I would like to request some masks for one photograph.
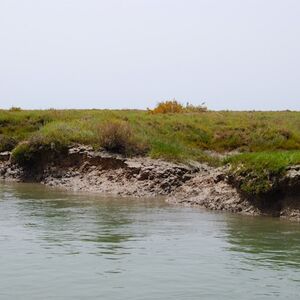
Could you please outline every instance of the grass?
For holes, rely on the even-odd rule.
[[[235,178],[240,177],[243,179],[239,181],[241,190],[250,195],[259,195],[268,193],[277,189],[279,181],[286,172],[287,168],[292,165],[300,164],[300,151],[277,151],[273,152],[269,152],[247,153],[236,155],[225,160],[225,163],[230,163],[231,167],[231,175],[233,174]]]
[[[218,165],[221,161],[207,154],[206,150],[224,153],[237,150],[242,153],[226,159],[223,163],[230,163],[232,167],[232,172],[236,177],[241,176],[245,179],[239,188],[249,194],[258,194],[267,192],[273,189],[280,177],[286,170],[287,166],[300,163],[300,112],[287,111],[271,112],[195,111],[184,111],[180,113],[153,113],[145,111],[135,110],[27,110],[15,109],[11,110],[0,110],[0,151],[14,149],[14,156],[24,163],[29,163],[42,152],[50,149],[60,151],[70,145],[76,143],[91,145],[96,148],[103,147],[111,151],[128,154],[139,154],[174,161],[186,162],[192,160]]]
[[[215,112],[167,114],[151,114],[144,111],[122,110],[118,111],[102,110],[55,110],[33,111],[10,111],[0,110],[0,134],[16,138],[19,142],[26,139],[31,135],[41,130],[43,134],[50,130],[54,134],[59,134],[60,129],[65,126],[64,131],[69,131],[68,140],[94,144],[96,140],[96,127],[105,122],[115,120],[128,122],[132,128],[134,134],[140,137],[151,145],[160,140],[167,144],[177,144],[179,148],[191,147],[195,149],[207,149],[221,152],[225,151],[238,150],[248,152],[284,150],[300,150],[300,112],[291,112],[287,111],[281,112]]]
[[[211,150],[221,152],[236,150],[244,152],[256,152],[286,150],[300,150],[300,112],[291,112],[287,111],[281,112],[214,112],[210,111],[197,113],[163,114],[151,114],[145,111],[123,110],[72,110],[14,111],[0,110],[0,135],[9,137],[21,142],[36,134],[43,135],[55,141],[59,140],[67,144],[78,142],[85,144],[100,145],[97,129],[102,124],[106,122],[123,121],[131,126],[132,134],[142,142],[150,146],[148,154],[158,157],[167,157],[171,159],[187,160],[198,156],[202,158],[203,150]]]

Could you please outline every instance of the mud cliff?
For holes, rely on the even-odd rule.
[[[267,215],[300,220],[300,166],[290,167],[284,178],[279,178],[275,189],[266,195],[252,196],[241,192],[239,188],[240,184],[243,180],[241,176],[236,178],[231,175],[228,167],[215,168],[207,165],[194,162],[187,164],[179,164],[142,157],[128,158],[115,154],[108,153],[104,151],[94,151],[91,147],[78,145],[68,149],[66,153],[58,155],[47,155],[41,156],[39,163],[21,168],[11,161],[9,152],[0,153],[0,178],[4,180],[28,181],[39,182],[46,185],[77,191],[98,192],[112,195],[142,197],[164,196],[169,203],[185,205],[196,205],[211,209],[251,215]]]

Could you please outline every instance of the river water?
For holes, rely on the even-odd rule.
[[[0,299],[106,299],[155,300],[226,299],[300,299],[300,224],[276,219],[260,217],[249,217],[206,211],[202,209],[171,206],[159,199],[151,200],[110,198],[97,195],[66,193],[49,189],[40,185],[0,183]]]

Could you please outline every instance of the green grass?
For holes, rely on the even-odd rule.
[[[129,110],[72,110],[14,111],[0,110],[0,135],[12,137],[19,142],[30,139],[33,135],[42,135],[49,141],[58,142],[68,145],[74,143],[90,144],[96,147],[100,146],[98,129],[101,124],[115,120],[123,121],[129,124],[136,139],[147,146],[148,150],[147,154],[153,157],[173,160],[186,161],[191,159],[202,160],[210,159],[202,151],[211,150],[221,152],[236,150],[244,152],[280,151],[285,150],[300,150],[300,112],[285,111],[281,112],[217,112],[209,111],[200,113],[162,114],[150,114],[145,111]]]
[[[247,153],[236,155],[225,160],[225,163],[230,163],[231,167],[231,174],[236,178],[240,177],[243,179],[239,181],[241,190],[250,195],[258,195],[267,193],[271,191],[275,191],[278,185],[278,182],[286,172],[288,166],[300,164],[300,151],[276,151],[274,152],[269,152]]]
[[[221,152],[235,150],[250,152],[284,150],[300,150],[300,112],[209,112],[199,113],[151,115],[145,111],[107,110],[56,110],[34,111],[8,111],[0,110],[0,134],[13,137],[20,141],[27,139],[38,132],[56,138],[63,138],[67,143],[76,142],[91,144],[97,144],[97,126],[105,121],[120,120],[128,122],[133,130],[134,134],[155,148],[155,155],[166,154],[172,149],[174,155],[188,158],[189,154],[185,155],[186,148],[191,148],[195,151],[208,149]],[[164,144],[164,147],[156,147],[158,143]]]
[[[212,111],[189,113],[167,114],[151,114],[146,111],[132,110],[55,110],[27,110],[0,110],[0,150],[14,150],[14,156],[24,163],[32,161],[35,157],[42,156],[41,152],[53,149],[60,151],[70,145],[76,143],[91,145],[97,148],[107,145],[117,145],[121,150],[124,145],[118,143],[116,139],[120,139],[123,144],[128,140],[118,134],[114,134],[114,141],[110,140],[110,128],[103,137],[104,124],[123,124],[128,129],[124,134],[130,133],[130,149],[132,153],[138,153],[152,157],[175,161],[186,162],[192,160],[218,165],[221,161],[207,154],[207,150],[224,153],[235,150],[243,153],[226,159],[223,163],[230,163],[232,167],[232,174],[245,178],[239,188],[249,194],[256,194],[265,193],[275,188],[277,182],[286,170],[287,166],[300,163],[300,112],[287,111],[275,112],[238,112],[226,111],[216,112]]]

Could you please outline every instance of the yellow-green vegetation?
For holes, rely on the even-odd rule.
[[[29,111],[15,110],[0,110],[0,151],[14,149],[14,157],[20,161],[29,160],[38,152],[48,149],[59,151],[74,143],[93,145],[96,149],[102,147],[110,151],[122,153],[129,155],[148,155],[154,158],[161,158],[169,160],[182,161],[197,160],[212,163],[219,163],[209,155],[209,151],[224,152],[235,150],[244,153],[224,161],[231,163],[235,170],[249,174],[242,188],[252,194],[270,189],[269,178],[282,174],[288,165],[299,163],[300,137],[300,112],[285,111],[279,112],[246,112],[191,110],[184,110],[177,113],[152,113],[148,111],[128,110],[58,110]]]
[[[196,159],[198,155],[203,156],[203,150],[210,150],[220,152],[236,150],[243,152],[255,152],[283,150],[300,150],[300,112],[231,112],[227,111],[217,112],[210,111],[195,113],[151,114],[146,111],[126,110],[74,110],[10,111],[0,110],[0,142],[8,138],[19,142],[27,140],[36,135],[40,135],[50,142],[66,144],[77,143],[89,144],[100,147],[101,140],[99,133],[103,124],[116,123],[122,123],[130,132],[131,137],[136,139],[141,143],[148,146],[148,154],[152,156],[183,160]]]
[[[220,151],[225,151],[237,149],[243,151],[284,150],[300,149],[300,112],[229,112],[225,111],[219,112],[210,111],[197,113],[159,114],[152,115],[146,111],[124,110],[77,110],[11,111],[0,110],[0,134],[12,136],[20,140],[25,139],[33,133],[42,130],[44,134],[56,134],[60,131],[69,132],[67,136],[70,141],[79,139],[79,142],[94,143],[97,135],[95,128],[105,121],[111,121],[116,120],[128,122],[132,128],[134,134],[138,135],[151,143],[154,137],[162,139],[167,143],[171,141],[198,148]]]

